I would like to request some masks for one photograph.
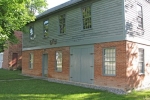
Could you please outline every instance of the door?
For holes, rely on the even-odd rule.
[[[48,54],[43,54],[42,65],[42,75],[43,77],[47,77],[48,73]]]
[[[86,46],[72,47],[70,53],[71,51],[71,55],[70,59],[71,57],[70,70],[70,80],[72,81],[86,83],[92,84],[93,83],[94,75],[94,46],[89,45],[91,46]]]
[[[3,58],[3,53],[0,53],[0,68],[2,68]]]
[[[13,53],[12,58],[12,67],[18,68],[17,67],[18,57],[18,53]]]

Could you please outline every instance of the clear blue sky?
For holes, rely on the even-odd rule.
[[[47,0],[48,5],[49,3],[48,8],[52,8],[65,2],[69,1],[70,0]]]

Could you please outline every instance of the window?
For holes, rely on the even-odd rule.
[[[137,5],[137,13],[138,17],[137,15],[138,28],[139,28],[143,29],[143,15],[142,6],[138,4]]]
[[[113,76],[116,75],[116,49],[114,48],[105,48],[103,51],[103,61],[104,75],[109,75]]]
[[[138,58],[138,63],[139,73],[144,73],[144,49],[140,48],[137,50],[139,51],[138,56],[139,60]]]
[[[48,31],[49,21],[47,20],[45,20],[43,24],[45,26],[43,28],[44,38],[47,38],[48,36]]]
[[[59,17],[59,23],[60,33],[65,33],[66,31],[65,18],[65,14],[61,15]]]
[[[92,28],[91,17],[91,6],[87,6],[87,7],[82,8],[83,22],[83,29],[87,29]]]
[[[30,36],[30,40],[34,40],[35,36],[34,34],[34,30],[33,26],[30,26],[29,32]]]
[[[56,51],[56,71],[61,72],[62,72],[62,51]]]
[[[33,63],[34,57],[33,53],[30,53],[29,57],[30,55],[30,59],[29,64],[30,62],[29,68],[32,69],[33,69]]]

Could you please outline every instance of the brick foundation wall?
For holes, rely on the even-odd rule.
[[[44,54],[48,54],[48,76],[49,78],[53,78],[65,80],[69,80],[69,68],[70,64],[69,66],[70,62],[69,64],[70,60],[70,51],[69,47],[63,47],[61,48],[56,48],[48,49],[40,50],[24,51],[23,52],[22,57],[23,55],[22,68],[22,73],[25,74],[37,76],[42,76],[42,55]],[[62,51],[62,58],[63,56],[62,60],[63,58],[62,65],[63,63],[62,72],[59,72],[55,71],[55,61],[56,61],[55,59],[56,51]],[[34,54],[34,65],[33,69],[29,69],[29,54],[32,53]]]
[[[95,52],[94,50],[95,54],[94,65],[95,66],[94,73],[94,77],[95,79],[94,84],[102,86],[109,87],[118,88],[125,89],[126,85],[126,41],[121,41],[117,42],[113,42],[105,43],[101,43],[95,44]],[[103,66],[103,48],[109,48],[112,47],[116,48],[116,76],[104,76],[102,72]]]
[[[94,44],[94,85],[105,87],[115,88],[124,90],[124,91],[132,89],[132,88],[145,87],[149,85],[150,85],[150,79],[149,81],[150,75],[150,46],[148,46],[141,44],[134,43],[127,41],[117,41],[119,42],[100,43]],[[23,51],[22,72],[24,74],[38,76],[42,76],[42,55],[46,53],[47,55],[48,53],[48,78],[55,79],[57,79],[69,81],[69,77],[70,69],[69,70],[70,62],[70,47],[59,47],[61,48],[56,48],[37,50],[27,51]],[[112,47],[116,48],[116,75],[114,76],[104,76],[103,73],[103,49],[105,48],[109,48]],[[143,75],[139,75],[138,73],[137,64],[137,53],[138,48],[144,48],[145,50],[145,72]],[[55,55],[56,51],[62,51],[63,63],[63,65],[62,72],[56,72],[55,69]],[[33,69],[29,69],[29,54],[32,53],[34,54],[34,65]]]
[[[126,71],[127,69],[126,74],[127,78],[126,81],[128,91],[129,89],[144,88],[145,88],[149,86],[150,88],[150,46],[148,45],[140,44],[128,41],[126,43],[126,47],[127,53],[126,58],[128,58],[127,61],[127,67]],[[139,59],[138,58],[138,48],[143,48],[144,50],[144,74],[139,74],[138,63]]]

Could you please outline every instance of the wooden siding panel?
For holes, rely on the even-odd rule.
[[[136,41],[134,42],[137,42],[138,41],[139,42],[138,40],[137,39],[141,39],[139,40],[143,39],[142,41],[140,41],[141,42],[145,43],[143,40],[150,40],[150,23],[149,21],[150,15],[149,11],[150,13],[150,3],[149,3],[145,0],[126,0],[125,3],[125,16],[126,28],[127,40],[132,40],[133,42],[135,37],[136,37],[136,38],[137,41]],[[143,31],[137,28],[138,23],[137,22],[137,4],[140,4],[142,6],[143,12]],[[144,34],[141,33],[144,31]]]
[[[113,41],[115,40],[111,38],[116,38],[121,40],[125,38],[123,34],[124,29],[123,20],[123,6],[122,0],[94,0],[92,4],[90,3],[92,2],[87,3],[87,5],[91,5],[92,15],[92,28],[88,30],[83,30],[82,27],[82,15],[81,8],[86,5],[84,4],[80,4],[65,10],[61,12],[58,12],[48,16],[47,18],[49,19],[49,38],[44,39],[43,36],[43,20],[45,19],[38,20],[34,22],[34,31],[36,35],[36,37],[34,41],[29,40],[29,35],[25,34],[24,39],[23,49],[24,48],[30,48],[35,47],[46,48],[48,45],[48,48],[56,47],[58,46],[62,46],[62,44],[66,44],[65,46],[77,45],[85,44],[90,44],[94,43],[107,42]],[[64,35],[60,35],[59,32],[59,26],[58,15],[65,13],[66,15],[66,32]],[[50,45],[50,40],[52,40],[55,39],[57,40],[57,44],[55,45]]]

